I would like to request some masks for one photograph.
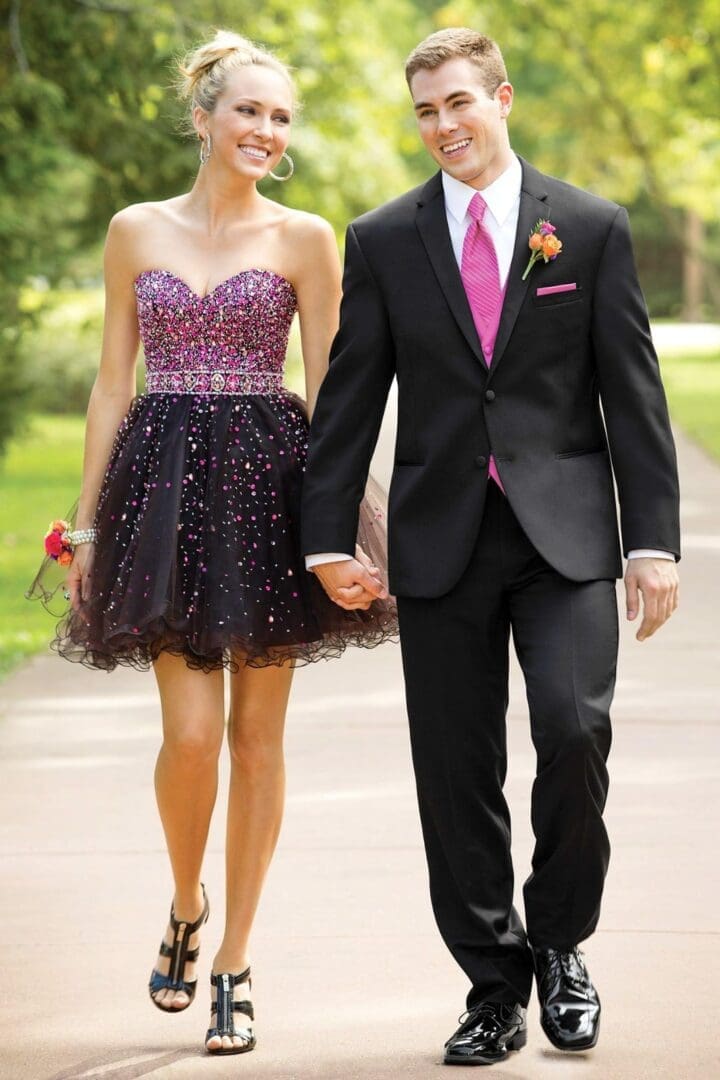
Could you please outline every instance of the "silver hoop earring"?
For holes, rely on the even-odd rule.
[[[200,164],[203,165],[207,164],[212,152],[212,142],[211,135],[208,133],[203,140],[201,137],[199,156]]]
[[[289,167],[289,171],[283,176],[276,175],[273,171],[270,171],[269,175],[278,182],[285,182],[291,178],[294,172],[294,161],[288,153],[284,152],[282,158],[287,160]]]

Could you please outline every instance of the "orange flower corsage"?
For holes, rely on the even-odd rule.
[[[545,263],[555,260],[561,252],[563,244],[556,235],[556,227],[548,220],[538,219],[529,238],[530,258],[521,279],[526,279],[533,266],[542,258]]]
[[[60,518],[51,523],[44,539],[44,546],[46,554],[62,566],[69,566],[72,562],[74,548],[68,537],[69,524]]]

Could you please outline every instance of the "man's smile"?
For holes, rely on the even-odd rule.
[[[445,157],[452,158],[460,156],[473,140],[470,138],[464,138],[444,145],[440,148],[442,153]]]

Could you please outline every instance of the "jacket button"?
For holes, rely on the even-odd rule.
[[[487,458],[481,455],[476,457],[475,461],[476,465],[480,468],[484,468],[487,464]]]
[[[492,389],[488,389],[485,393],[485,400],[489,403],[495,401],[495,393]]]

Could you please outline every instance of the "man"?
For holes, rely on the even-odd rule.
[[[535,971],[545,1034],[561,1050],[585,1050],[597,1042],[601,1005],[576,945],[595,930],[610,850],[603,822],[617,645],[616,578],[622,575],[612,476],[618,488],[630,620],[644,603],[638,640],[650,637],[676,608],[679,537],[676,461],[667,410],[632,253],[627,214],[622,208],[538,172],[512,152],[506,126],[514,95],[497,44],[468,29],[436,32],[413,51],[405,68],[423,142],[441,171],[421,187],[356,220],[348,229],[341,323],[312,425],[303,510],[303,551],[330,596],[345,607],[365,606],[384,591],[376,575],[352,558],[360,498],[392,378],[398,380],[398,432],[389,510],[389,587],[397,598],[411,740],[434,912],[446,945],[472,981],[467,1016],[445,1046],[446,1063],[491,1064],[526,1042],[526,1008]],[[513,904],[509,814],[503,795],[509,630],[526,680],[537,773],[531,800],[536,849],[524,893],[527,935]]]

